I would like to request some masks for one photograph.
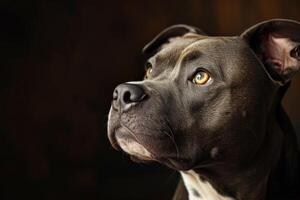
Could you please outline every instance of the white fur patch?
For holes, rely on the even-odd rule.
[[[211,154],[211,158],[215,159],[217,156],[219,151],[218,147],[214,147],[213,149],[212,147],[210,154]]]
[[[129,141],[124,139],[120,139],[116,138],[118,143],[122,149],[123,150],[127,153],[131,155],[136,156],[143,159],[150,159],[151,157],[151,153],[145,148],[140,144],[134,141]]]
[[[200,176],[193,171],[194,170],[191,170],[187,171],[182,171],[180,172],[182,176],[184,183],[189,195],[189,200],[235,200],[232,198],[223,196],[216,191],[209,182],[205,181],[203,181],[198,177]],[[196,193],[195,195],[195,191],[199,194],[197,195]]]

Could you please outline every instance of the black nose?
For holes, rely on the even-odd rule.
[[[115,109],[125,111],[129,109],[135,103],[141,102],[146,96],[146,95],[143,89],[141,86],[134,84],[127,83],[123,83],[123,84],[118,85],[115,89],[113,93],[113,105]]]

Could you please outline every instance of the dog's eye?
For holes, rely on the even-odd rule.
[[[149,62],[147,62],[145,68],[145,72],[146,70],[144,78],[146,79],[149,78],[152,72],[152,64]]]
[[[193,83],[198,85],[202,85],[206,83],[210,78],[209,74],[207,72],[203,71],[200,71],[196,73],[193,78]]]

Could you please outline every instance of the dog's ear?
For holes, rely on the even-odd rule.
[[[296,21],[285,19],[274,19],[272,20],[266,21],[255,25],[246,30],[241,36],[248,44],[262,62],[269,73],[274,80],[284,83],[288,82],[300,67],[300,23]]]
[[[182,24],[177,24],[179,25],[174,25],[169,27],[165,29],[160,33],[151,41],[143,48],[142,52],[145,57],[149,57],[155,54],[161,46],[165,43],[167,43],[170,38],[175,37],[179,37],[184,35],[187,33],[196,33],[202,35],[207,35],[204,33],[199,29],[198,28]]]

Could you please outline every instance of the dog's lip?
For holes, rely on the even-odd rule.
[[[116,129],[118,128],[113,128],[113,130],[109,130],[108,134],[108,138],[111,144],[111,145],[115,150],[120,151],[121,149],[117,141],[116,136]]]
[[[117,138],[118,136],[118,139],[126,138],[128,141],[129,139],[134,141],[135,139],[135,137],[131,134],[128,133],[127,126],[126,128],[120,124],[118,124],[108,129],[108,138],[110,142],[112,147],[116,150],[118,151],[122,151],[122,149],[119,144]]]
[[[166,165],[174,169],[181,169],[182,167],[180,163],[186,163],[187,159],[179,157],[178,156],[174,154],[170,155],[169,153],[163,155],[155,154],[150,150],[143,145],[142,145],[151,155],[150,157],[146,157],[146,156],[127,153],[131,158],[132,156],[134,161],[142,161],[150,162],[152,161],[161,163]],[[109,135],[109,139],[112,146],[115,150],[127,152],[120,146],[118,140],[123,139],[129,141],[138,142],[136,143],[142,144],[136,139],[138,139],[136,136],[129,132],[128,128],[121,125],[117,125],[119,126],[114,127]]]
[[[122,150],[128,154],[131,155],[135,156],[143,160],[152,160],[152,153],[147,150],[144,146],[145,145],[140,144],[137,140],[129,136],[127,137],[117,137],[117,141]]]
[[[167,155],[163,156],[155,156],[151,151],[151,157],[145,157],[141,155],[135,155],[129,154],[129,155],[133,161],[138,162],[158,162],[164,164],[173,169],[178,170],[186,170],[190,169],[188,164],[184,164],[189,160],[175,156],[171,156]],[[113,133],[111,133],[109,139],[113,148],[116,150],[120,151],[124,151],[120,146],[117,140],[117,136],[119,138],[125,138],[128,140],[136,141],[134,140],[136,139],[121,128],[123,127],[119,127],[114,129]]]
[[[121,126],[119,126],[113,129],[114,130],[110,133],[109,134],[109,139],[112,146],[115,150],[127,152],[121,147],[120,141],[127,141],[128,143],[132,142],[142,146],[150,155],[149,156],[145,156],[138,154],[134,154],[126,152],[131,156],[134,156],[141,160],[150,161],[155,160],[155,154],[149,150],[143,145],[138,140],[138,138],[127,130],[129,128]]]
[[[119,151],[121,151],[121,149],[118,143],[117,142],[116,138],[114,137],[109,139],[112,147],[116,150]]]

